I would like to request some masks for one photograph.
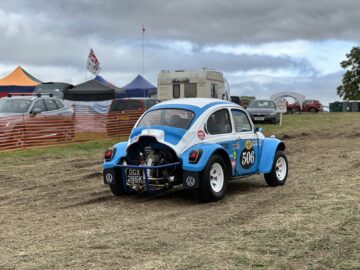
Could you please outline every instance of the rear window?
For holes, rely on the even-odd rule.
[[[145,108],[148,109],[155,105],[156,104],[160,102],[157,100],[145,100]]]
[[[156,110],[153,110],[146,113],[142,118],[137,127],[150,126],[164,126],[175,127],[184,129],[188,129],[193,119],[195,114],[191,111],[180,109],[160,109]]]
[[[116,111],[133,110],[138,110],[139,108],[140,103],[139,100],[114,100],[111,106],[111,111]]]

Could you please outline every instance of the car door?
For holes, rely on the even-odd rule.
[[[236,162],[235,167],[233,164],[234,175],[236,176],[254,173],[258,171],[259,155],[259,144],[258,137],[254,130],[252,125],[246,112],[240,109],[231,109],[231,114],[234,128],[236,136],[236,143],[232,147],[233,153],[233,157]]]
[[[27,139],[30,143],[34,143],[38,142],[38,138],[44,136],[46,128],[46,117],[45,113],[46,109],[44,101],[41,99],[37,99],[39,100],[35,100],[30,109],[29,112],[28,120],[26,122],[26,133]]]
[[[49,136],[56,136],[61,133],[63,132],[66,122],[66,118],[61,114],[61,110],[59,110],[58,106],[55,99],[47,98],[44,99],[46,110],[44,113],[44,115],[46,119],[46,123],[44,123],[46,126],[47,131]]]

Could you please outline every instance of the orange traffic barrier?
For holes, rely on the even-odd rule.
[[[38,114],[34,116],[30,115],[23,115],[7,117],[0,117],[0,150],[7,150],[38,146],[62,144],[73,142],[88,141],[101,138],[128,136],[137,120],[142,114],[144,110],[137,110],[107,114],[100,114],[86,108],[75,110],[75,114],[72,118],[66,117],[46,115]]]

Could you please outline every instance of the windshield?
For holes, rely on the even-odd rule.
[[[248,106],[248,108],[275,108],[275,106],[273,102],[272,101],[268,101],[254,100],[253,102],[252,100]]]
[[[28,110],[31,103],[31,100],[19,99],[5,99],[1,100],[0,98],[0,113],[24,113]]]
[[[164,126],[175,127],[184,129],[188,129],[194,117],[194,113],[190,111],[181,109],[157,109],[159,110],[148,111],[143,117],[139,123],[137,127],[150,126]]]

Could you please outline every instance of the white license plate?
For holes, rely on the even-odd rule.
[[[143,174],[143,170],[137,169],[127,169],[126,173],[127,179],[127,183],[132,184],[144,184],[145,182],[145,180]]]
[[[265,118],[263,117],[254,117],[254,120],[257,121],[264,121]]]

